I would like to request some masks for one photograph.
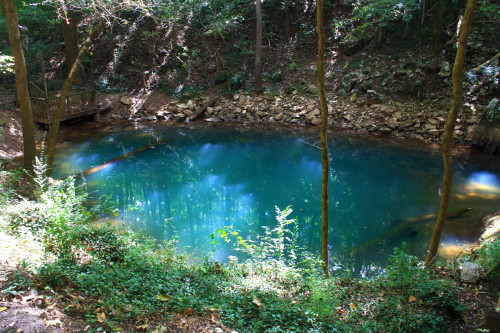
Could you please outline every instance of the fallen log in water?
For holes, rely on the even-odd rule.
[[[403,220],[399,220],[395,222],[396,226],[381,237],[369,241],[356,247],[356,252],[361,252],[371,250],[384,242],[401,239],[406,237],[409,238],[417,235],[418,231],[413,227],[417,224],[425,222],[429,222],[433,221],[437,218],[437,214],[431,214],[416,218],[410,218]],[[452,219],[458,218],[463,214],[471,210],[471,208],[465,208],[460,210],[453,212],[447,215],[447,220]]]
[[[428,222],[436,219],[437,218],[437,214],[429,214],[431,215],[426,215],[421,217],[407,218],[405,222],[413,223],[413,224],[417,223]],[[460,217],[463,214],[471,210],[471,208],[465,208],[448,214],[447,215],[446,219],[452,219]]]
[[[106,168],[110,166],[114,163],[128,158],[133,156],[137,154],[150,149],[166,141],[160,140],[143,147],[110,160],[104,163],[94,167],[88,169],[78,174],[78,176],[87,176]]]

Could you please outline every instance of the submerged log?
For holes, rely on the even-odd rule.
[[[403,220],[398,220],[393,224],[398,224],[394,228],[383,235],[383,237],[374,239],[360,245],[356,248],[356,252],[370,250],[381,244],[385,241],[389,241],[405,237],[409,238],[417,235],[420,232],[414,228],[415,225],[421,223],[434,221],[437,217],[437,213],[428,215],[416,218],[410,218]],[[454,212],[447,215],[446,220],[459,218],[463,214],[471,210],[471,208],[465,208]]]
[[[117,162],[128,158],[138,154],[139,153],[150,149],[157,146],[162,143],[166,141],[164,140],[160,140],[146,146],[125,154],[116,158],[110,160],[104,163],[94,167],[88,169],[78,174],[78,175],[87,176],[97,172],[108,167]]]
[[[436,219],[437,218],[437,214],[431,214],[420,217],[417,217],[405,219],[407,220],[405,221],[413,224],[417,223],[428,222]],[[465,208],[448,214],[447,215],[446,219],[452,219],[460,217],[463,214],[471,210],[471,208]]]

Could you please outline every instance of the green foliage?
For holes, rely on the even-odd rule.
[[[197,98],[203,95],[204,91],[204,88],[196,84],[181,84],[175,91],[174,96],[179,100],[189,99],[193,98]]]
[[[396,23],[412,21],[419,9],[419,4],[417,1],[409,0],[400,1],[396,0],[354,0],[351,2],[353,9],[351,19],[334,19],[331,24],[334,36],[339,39],[341,39],[345,42],[354,42],[363,40],[372,37],[377,29],[388,27]]]
[[[421,264],[415,256],[409,255],[406,244],[402,244],[402,248],[396,248],[393,255],[389,258],[389,264],[386,269],[385,273],[389,280],[390,286],[402,290],[405,294],[413,286],[415,282],[421,278],[426,274]]]
[[[244,19],[244,16],[254,7],[249,3],[245,1],[231,1],[231,2],[220,0],[215,1],[207,2],[201,2],[197,9],[195,14],[196,22],[202,26],[206,36],[219,37],[217,36],[223,37],[238,27]]]
[[[476,258],[475,262],[480,265],[483,269],[487,271],[495,267],[499,263],[500,259],[500,238],[495,240],[489,241],[484,242],[483,246],[480,247],[475,253]]]
[[[47,250],[54,252],[57,256],[70,257],[74,255],[76,241],[75,236],[81,228],[85,228],[94,215],[94,212],[89,211],[83,206],[87,195],[84,186],[76,186],[74,177],[70,177],[61,181],[56,181],[46,176],[47,166],[43,154],[41,158],[37,157],[34,167],[34,181],[37,186],[36,197],[35,201],[24,199],[16,204],[8,207],[6,214],[8,218],[10,229],[15,232],[21,229],[26,229],[44,241]]]
[[[0,75],[11,74],[15,73],[14,72],[14,59],[12,56],[2,55],[0,52]]]
[[[384,321],[384,328],[388,331],[419,331],[448,332],[453,321],[460,318],[464,308],[457,299],[458,290],[454,283],[446,280],[442,280],[434,276],[432,271],[423,268],[422,262],[417,261],[416,257],[409,255],[405,243],[402,248],[396,248],[394,254],[390,259],[384,276],[378,279],[381,288],[385,289],[388,287],[395,288],[401,293],[385,298],[385,302],[380,303],[376,308],[375,319]]]

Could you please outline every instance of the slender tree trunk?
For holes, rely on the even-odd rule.
[[[477,0],[468,0],[467,6],[460,33],[457,51],[452,74],[453,94],[453,99],[452,106],[449,112],[442,143],[444,170],[444,176],[441,194],[441,202],[440,207],[428,253],[425,262],[426,267],[430,265],[437,253],[438,248],[442,231],[447,214],[449,205],[453,172],[453,164],[451,150],[453,142],[453,134],[457,117],[463,105],[462,94],[462,85],[463,65],[466,54],[467,43],[471,28],[472,20],[477,2]]]
[[[47,153],[48,175],[50,176],[52,169],[54,158],[55,148],[59,127],[66,101],[66,98],[70,90],[74,76],[78,70],[78,66],[85,57],[93,41],[105,23],[105,19],[101,19],[97,25],[92,30],[82,46],[70,72],[64,83],[58,103],[51,128],[50,127],[49,143],[47,149]]]
[[[261,0],[256,0],[256,44],[255,67],[255,96],[262,96],[262,21],[261,4]]]
[[[33,118],[28,86],[27,72],[26,65],[21,42],[20,33],[18,25],[17,8],[16,4],[14,0],[0,0],[6,21],[8,33],[9,41],[14,59],[17,96],[20,108],[22,127],[24,156],[23,165],[25,169],[32,171],[36,153]]]
[[[440,0],[436,0],[435,4],[434,15],[433,29],[434,37],[434,55],[433,72],[437,74],[439,67],[439,61],[441,49],[441,11]]]
[[[328,176],[329,174],[327,142],[327,130],[328,112],[325,93],[324,82],[324,61],[325,39],[323,24],[323,0],[316,0],[317,18],[318,47],[317,72],[318,89],[321,109],[321,120],[320,135],[321,145],[322,167],[322,250],[323,268],[325,276],[329,274],[328,249]]]
[[[425,22],[425,18],[426,6],[426,0],[423,0],[422,14],[421,21],[421,26],[423,27]]]
[[[63,72],[66,78],[69,74],[71,69],[77,58],[79,49],[78,45],[77,24],[74,13],[73,11],[68,11],[67,18],[62,20],[62,28],[64,44],[65,52],[66,56],[65,63],[63,67]],[[74,82],[81,83],[82,77],[79,67],[73,79]]]

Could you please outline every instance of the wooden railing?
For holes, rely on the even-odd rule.
[[[74,91],[69,93],[66,98],[62,118],[64,120],[75,118],[84,114],[92,114],[93,109],[97,111],[96,91],[94,86],[93,88],[89,89]],[[43,90],[31,84],[32,88],[30,92],[33,117],[35,121],[49,124],[53,121],[60,96],[57,93],[55,96],[51,96]]]

